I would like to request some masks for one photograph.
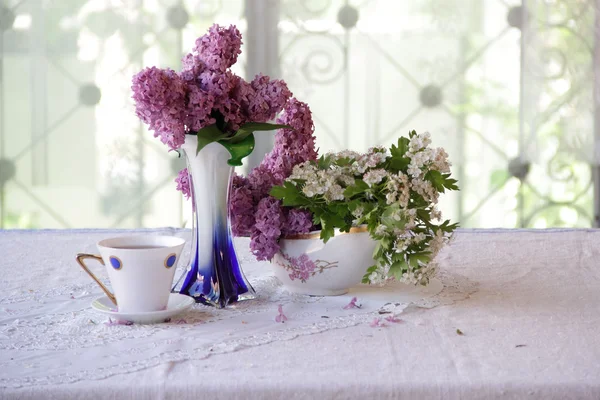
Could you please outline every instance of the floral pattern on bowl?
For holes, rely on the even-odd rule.
[[[313,232],[280,239],[280,251],[273,256],[272,263],[274,274],[288,290],[296,293],[321,296],[328,295],[340,295],[348,292],[349,288],[359,284],[368,267],[374,264],[373,253],[376,243],[369,235],[365,227],[355,227],[349,233],[339,232],[325,244],[319,237],[320,232]]]
[[[326,269],[338,267],[338,262],[330,262],[322,260],[317,260],[313,262],[307,254],[303,254],[298,257],[292,257],[285,253],[281,252],[281,256],[287,263],[279,261],[275,263],[290,272],[289,277],[293,282],[296,278],[297,279],[304,283],[312,276],[323,273]]]

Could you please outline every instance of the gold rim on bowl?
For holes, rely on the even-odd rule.
[[[307,233],[288,235],[283,237],[282,239],[289,240],[298,240],[315,239],[319,239],[321,231],[312,231]],[[363,225],[359,226],[350,228],[349,232],[341,232],[336,228],[334,236],[338,236],[346,234],[362,233],[368,231],[367,225]]]

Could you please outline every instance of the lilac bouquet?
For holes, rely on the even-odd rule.
[[[269,195],[272,188],[283,183],[292,173],[295,166],[308,162],[317,160],[317,152],[315,148],[314,126],[308,105],[293,98],[287,102],[282,114],[276,122],[284,124],[289,128],[280,129],[275,136],[275,142],[273,150],[265,156],[262,162],[245,177],[234,174],[229,199],[229,211],[233,235],[251,237],[250,248],[258,260],[270,260],[279,250],[279,241],[282,236],[309,232],[313,227],[312,216],[309,211],[283,206],[281,201]],[[188,198],[190,197],[189,177],[186,170],[182,170],[176,180],[178,189]]]
[[[241,165],[241,159],[249,154],[254,148],[253,132],[285,127],[267,123],[281,111],[292,94],[283,80],[272,80],[266,76],[258,75],[250,83],[232,73],[229,68],[236,62],[241,50],[241,34],[235,26],[224,28],[214,24],[207,34],[197,39],[193,51],[182,58],[182,71],[176,72],[170,69],[146,68],[134,76],[132,86],[136,115],[172,150],[178,150],[184,142],[186,135],[198,135],[197,153],[209,143],[219,142],[231,152],[230,165]]]
[[[269,195],[271,188],[281,184],[289,177],[294,166],[317,158],[312,117],[307,105],[293,98],[285,82],[260,75],[249,83],[228,70],[237,60],[242,42],[240,33],[233,25],[226,29],[214,24],[207,34],[197,39],[194,50],[184,57],[182,70],[178,73],[170,69],[146,68],[134,76],[132,86],[137,116],[172,150],[178,150],[184,142],[186,135],[198,135],[198,152],[209,143],[219,142],[231,152],[230,165],[241,165],[241,159],[250,153],[254,146],[253,131],[280,129],[276,135],[274,149],[264,158],[263,162],[246,177],[234,175],[230,195],[229,206],[234,236],[251,236],[251,249],[259,260],[270,260],[279,249],[278,242],[282,235],[307,232],[313,227],[310,212],[282,206],[280,201]],[[176,178],[177,188],[189,199],[192,195],[187,167]],[[266,123],[282,112],[275,125]]]
[[[250,248],[258,260],[270,260],[279,249],[278,241],[282,236],[309,232],[313,226],[312,217],[309,211],[282,206],[281,201],[276,199],[269,194],[273,187],[282,184],[292,173],[294,167],[306,162],[316,161],[317,153],[315,146],[314,127],[309,106],[295,99],[291,99],[286,106],[282,115],[276,122],[290,126],[277,132],[273,150],[265,156],[261,164],[252,170],[247,177],[234,176],[229,203],[233,234],[237,236],[251,236]]]

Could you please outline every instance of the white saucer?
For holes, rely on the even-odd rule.
[[[129,321],[134,323],[143,324],[160,323],[190,308],[196,302],[193,298],[188,296],[176,293],[171,293],[169,297],[167,308],[166,310],[147,312],[130,313],[118,312],[115,306],[107,296],[103,296],[93,301],[91,305],[95,311],[108,315],[117,320],[122,321]]]

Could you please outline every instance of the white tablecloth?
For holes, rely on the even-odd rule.
[[[600,232],[588,230],[536,231],[459,231],[452,245],[440,257],[444,282],[456,283],[454,295],[443,292],[417,306],[394,310],[403,321],[373,328],[370,322],[381,305],[367,295],[364,310],[342,311],[347,298],[317,299],[288,298],[270,288],[268,264],[244,261],[257,285],[272,296],[257,302],[257,311],[246,305],[229,313],[206,311],[189,331],[163,328],[144,351],[168,354],[129,373],[115,372],[104,380],[70,371],[70,383],[58,383],[56,372],[73,364],[93,372],[94,362],[119,363],[105,356],[111,345],[110,334],[121,344],[128,327],[89,327],[96,340],[106,340],[104,355],[79,338],[90,300],[98,294],[72,260],[76,251],[92,251],[95,240],[124,231],[80,231],[0,232],[0,398],[198,399],[255,398],[259,399],[376,398],[388,399],[415,398],[513,398],[600,399]],[[186,346],[186,332],[205,328],[207,335],[221,324],[239,327],[221,333],[236,338],[236,345],[219,352],[218,342],[206,348],[209,353],[190,360],[176,350]],[[268,308],[273,299],[284,303],[290,320],[284,329],[280,324],[265,325],[276,313]],[[151,337],[144,327],[132,327],[139,342]],[[56,365],[47,369],[48,380],[41,379],[39,366]],[[64,318],[53,323],[43,319],[46,313]],[[186,235],[177,229],[150,232]],[[40,337],[29,337],[39,322]],[[98,329],[105,329],[109,339],[100,336]],[[243,340],[249,335],[256,339],[253,343]],[[389,292],[385,296],[395,300],[397,295]],[[223,340],[224,348],[234,342]]]

